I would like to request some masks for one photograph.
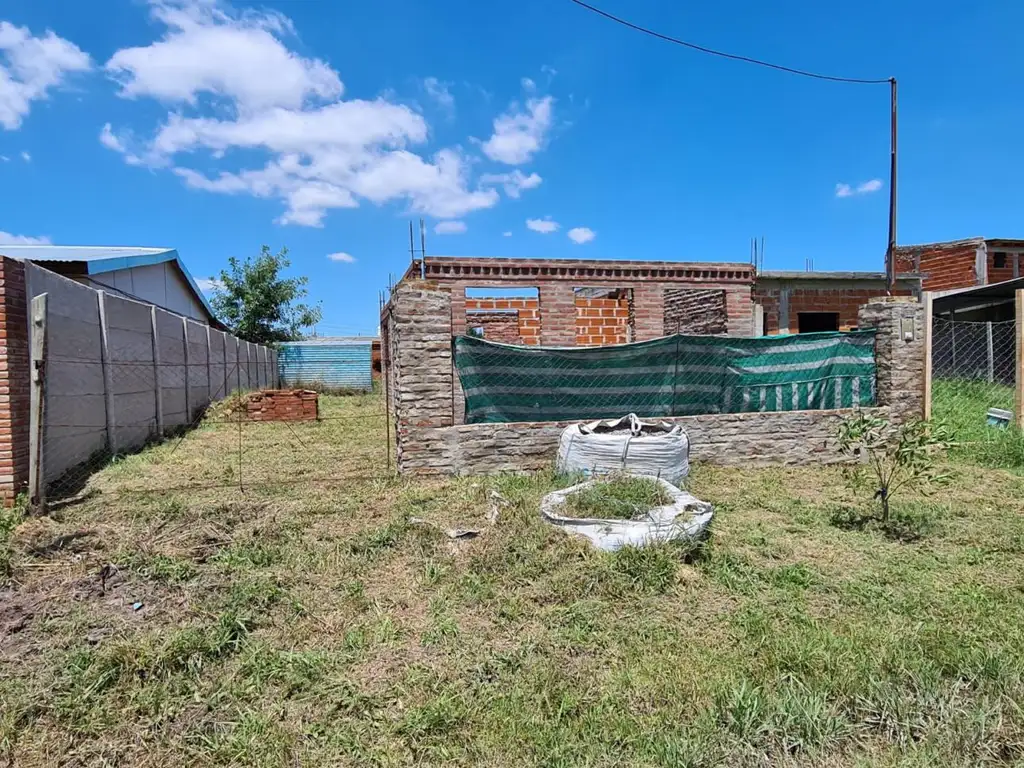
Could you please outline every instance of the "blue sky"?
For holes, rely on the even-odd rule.
[[[38,238],[61,244],[175,246],[197,278],[215,274],[230,256],[257,254],[260,244],[289,247],[295,273],[310,276],[310,298],[324,302],[323,334],[375,333],[378,289],[408,264],[407,221],[426,218],[429,254],[745,261],[751,236],[766,238],[766,267],[802,269],[808,257],[818,269],[881,269],[886,240],[888,181],[888,87],[822,83],[702,55],[629,31],[563,0],[521,0],[517,3],[293,0],[252,5],[196,0],[177,2],[0,0],[0,242]],[[891,2],[680,3],[668,0],[594,0],[605,10],[694,42],[802,68],[855,77],[900,78],[899,243],[977,236],[1020,237],[1023,159],[1021,86],[1024,63],[1015,39],[1024,19],[1021,3]]]

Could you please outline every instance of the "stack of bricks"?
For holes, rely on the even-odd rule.
[[[628,298],[581,298],[577,297],[575,301],[576,309],[576,346],[595,346],[626,343],[631,340],[628,333],[630,317],[629,302]]]
[[[258,421],[314,421],[318,419],[318,393],[310,390],[265,390],[248,395],[246,409],[249,420]]]

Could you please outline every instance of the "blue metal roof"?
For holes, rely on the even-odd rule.
[[[142,247],[89,246],[31,245],[0,245],[0,254],[16,259],[38,262],[82,262],[85,266],[86,274],[92,275],[173,261],[176,265],[211,318],[217,319],[213,309],[184,264],[176,249]]]

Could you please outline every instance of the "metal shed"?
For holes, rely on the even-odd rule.
[[[325,337],[305,341],[280,343],[279,348],[279,370],[282,386],[318,385],[327,388],[362,390],[372,390],[372,347],[376,339],[372,337]]]

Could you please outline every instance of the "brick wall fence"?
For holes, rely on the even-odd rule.
[[[26,488],[29,471],[30,356],[28,333],[27,296],[24,263],[0,256],[0,493],[6,505],[10,505],[18,494]]]
[[[467,474],[538,469],[552,464],[562,423],[533,423],[461,425],[455,409],[463,406],[451,360],[452,294],[448,288],[426,281],[408,281],[397,285],[384,320],[386,337],[391,340],[394,397],[390,411],[395,428],[398,465],[400,472],[431,474]],[[724,465],[805,464],[839,461],[834,441],[835,426],[850,410],[770,413],[712,414],[669,419],[685,425],[691,436],[694,458]],[[923,306],[914,302],[896,298],[870,302],[860,311],[859,327],[876,327],[877,412],[899,420],[923,414],[924,350]]]

